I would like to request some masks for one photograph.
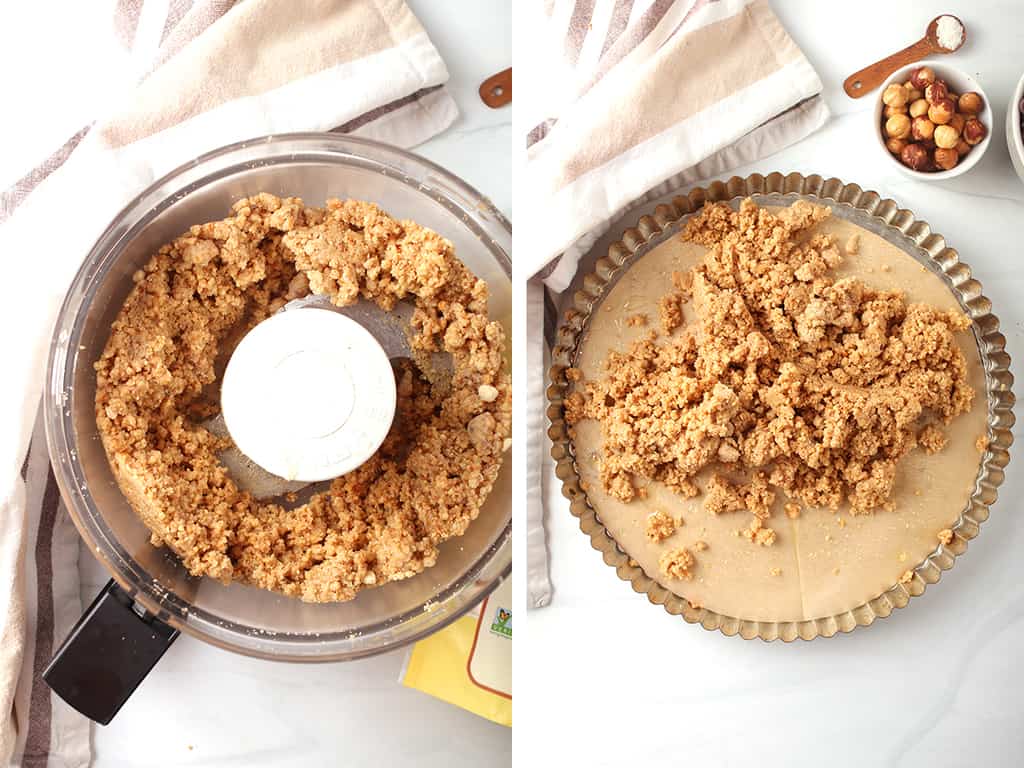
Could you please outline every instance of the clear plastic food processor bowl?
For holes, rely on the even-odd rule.
[[[511,463],[507,461],[485,505],[464,536],[443,543],[437,564],[414,578],[363,591],[350,603],[312,604],[240,584],[223,585],[211,579],[191,577],[172,552],[149,544],[149,533],[118,489],[100,441],[94,414],[95,380],[93,365],[107,342],[112,322],[132,286],[131,277],[159,247],[195,224],[225,217],[236,199],[261,192],[300,197],[309,205],[321,206],[327,198],[356,198],[374,202],[399,219],[412,219],[453,241],[457,254],[490,288],[490,313],[509,329],[511,316],[511,225],[485,197],[445,170],[412,154],[373,142],[330,134],[291,134],[246,141],[206,154],[170,173],[136,198],[114,220],[90,252],[74,280],[60,312],[50,352],[45,401],[46,431],[57,480],[70,514],[86,542],[136,604],[163,623],[223,648],[258,657],[299,661],[349,660],[393,649],[435,631],[469,610],[509,573],[511,566]]]

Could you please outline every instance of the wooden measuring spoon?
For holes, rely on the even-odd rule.
[[[512,69],[509,68],[485,80],[479,87],[479,94],[483,102],[488,106],[494,109],[504,106],[510,103],[512,99]]]
[[[858,98],[877,88],[896,70],[934,54],[947,54],[958,50],[966,40],[967,36],[966,26],[957,17],[951,16],[961,24],[963,34],[959,45],[951,49],[942,47],[939,43],[937,29],[939,20],[948,14],[942,14],[931,21],[923,38],[910,46],[852,74],[844,82],[844,91],[852,98]]]

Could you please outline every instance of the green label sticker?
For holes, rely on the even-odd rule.
[[[489,630],[494,634],[508,638],[512,638],[512,629],[511,612],[510,610],[499,606],[496,610]]]

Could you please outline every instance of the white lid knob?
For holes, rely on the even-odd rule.
[[[258,324],[242,339],[230,358],[222,381],[221,402],[225,424],[236,446],[259,466],[284,479],[312,482],[331,479],[357,468],[375,453],[391,428],[396,405],[396,387],[389,359],[374,337],[353,319],[327,309],[302,308],[279,313]]]

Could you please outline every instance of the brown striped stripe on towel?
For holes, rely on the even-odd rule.
[[[25,482],[25,513],[27,524],[24,546],[25,560],[21,574],[26,618],[24,654],[14,702],[14,713],[19,725],[13,762],[27,768],[88,766],[90,759],[88,722],[52,693],[41,676],[57,645],[69,631],[81,608],[77,558],[57,557],[56,552],[78,551],[78,536],[63,504],[49,459],[40,407],[21,475]]]

